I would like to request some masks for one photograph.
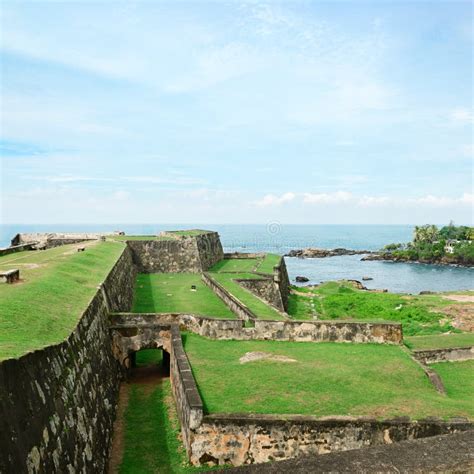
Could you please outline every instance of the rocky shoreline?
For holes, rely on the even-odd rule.
[[[388,253],[376,252],[372,252],[372,253],[362,258],[361,257],[361,261],[386,261],[408,263],[413,263],[433,265],[439,265],[456,267],[469,268],[474,267],[474,264],[461,263],[457,263],[447,260],[443,259],[439,260],[425,260],[423,259],[411,260],[407,258],[400,257],[396,257]]]
[[[292,250],[283,256],[287,257],[308,258],[323,258],[336,256],[357,255],[361,255],[374,254],[375,252],[367,250],[354,250],[342,248],[329,249],[315,248],[306,248],[304,249],[300,249]]]
[[[328,249],[316,248],[293,249],[283,256],[285,257],[302,258],[325,258],[339,256],[364,255],[361,259],[361,261],[386,261],[408,263],[415,263],[435,265],[442,265],[447,266],[469,268],[474,267],[474,264],[458,263],[450,261],[444,258],[440,260],[422,260],[424,259],[412,260],[398,256],[394,256],[390,253],[377,251],[363,250],[357,250],[342,248]]]

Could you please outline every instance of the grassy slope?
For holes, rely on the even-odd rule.
[[[250,258],[248,259],[225,259],[221,260],[214,265],[210,270],[212,272],[217,272],[221,273],[226,272],[253,272],[260,263],[262,259],[254,258]]]
[[[123,245],[115,242],[106,242],[88,246],[85,252],[76,252],[77,245],[63,246],[44,251],[26,252],[5,256],[0,259],[0,269],[19,268],[24,282],[12,285],[0,284],[0,359],[20,356],[26,352],[41,348],[62,341],[71,333],[89,302],[96,292],[98,286],[104,279],[112,268],[123,249]]]
[[[130,396],[124,417],[124,449],[122,462],[119,472],[123,474],[185,473],[202,471],[203,469],[193,468],[188,464],[185,450],[180,439],[180,433],[179,422],[172,395],[170,379],[157,379],[156,385],[150,389],[150,387],[136,382],[131,378],[130,385]],[[153,363],[159,364],[161,357],[161,351],[155,350],[145,350],[137,353],[137,366],[143,366]]]
[[[474,409],[471,399],[461,395],[457,397],[443,397],[433,388],[421,369],[400,347],[371,344],[300,343],[269,341],[213,341],[190,333],[184,336],[185,345],[199,389],[208,412],[241,412],[287,414],[308,414],[320,416],[341,415],[388,417],[393,416],[410,416],[416,418],[433,415],[445,417],[458,415],[474,417]],[[238,359],[248,351],[260,351],[282,355],[297,359],[296,363],[262,361],[240,364]]]
[[[273,267],[279,263],[282,257],[279,255],[267,253],[261,262],[256,271],[262,273],[273,274]]]
[[[222,273],[212,273],[211,276],[252,311],[260,319],[275,320],[279,320],[283,319],[280,313],[256,297],[249,291],[240,286],[237,282],[232,280],[240,278],[243,279],[259,278],[259,276],[251,273],[230,274]]]
[[[444,362],[430,365],[440,376],[445,386],[447,392],[447,396],[449,399],[458,401],[461,403],[469,403],[472,412],[474,408],[473,396],[474,392],[474,360],[468,360],[470,361],[450,362]]]
[[[214,294],[203,282],[200,275],[188,273],[172,274],[140,274],[137,278],[133,308],[133,312],[186,312],[213,317],[235,319],[235,316],[219,297]],[[191,291],[191,285],[196,285],[197,292]]]
[[[307,319],[312,316],[309,311],[311,299],[315,304],[315,308],[320,319],[390,320],[403,323],[404,335],[426,335],[446,332],[454,329],[441,311],[443,307],[453,303],[436,295],[416,296],[410,296],[395,294],[370,292],[353,288],[350,284],[338,282],[328,282],[312,290],[299,288],[298,291],[302,291],[307,293],[312,292],[315,296],[307,296],[291,295],[290,299],[289,314],[298,319]]]
[[[405,344],[412,349],[437,349],[459,347],[469,347],[474,346],[474,333],[457,333],[453,334],[446,334],[427,336],[423,336],[405,337]]]

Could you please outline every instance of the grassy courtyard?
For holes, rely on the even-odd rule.
[[[208,412],[287,414],[300,414],[322,416],[341,415],[386,417],[407,416],[418,418],[435,415],[440,417],[461,416],[474,417],[474,406],[469,394],[441,396],[432,386],[420,367],[399,347],[373,344],[304,343],[268,341],[225,341],[211,340],[192,334],[184,334],[184,342],[203,401]],[[242,364],[238,360],[248,352],[257,352],[286,357],[295,361],[259,360]]]
[[[474,401],[473,397],[474,391],[474,360],[467,360],[469,361],[449,362],[443,362],[430,365],[440,376],[446,389],[448,398],[462,403],[469,402],[471,413],[471,418],[473,417],[474,405]]]
[[[315,287],[293,288],[299,293],[290,295],[288,312],[294,319],[311,319],[315,316],[319,319],[348,319],[374,321],[387,320],[402,323],[405,336],[426,335],[438,334],[456,330],[452,325],[449,317],[443,312],[443,308],[453,304],[453,301],[444,300],[441,295],[426,295],[416,296],[373,292],[357,289],[349,282],[328,282]]]
[[[265,303],[248,290],[239,285],[234,279],[245,279],[260,278],[259,276],[252,273],[241,273],[237,274],[233,273],[211,273],[212,277],[251,310],[259,319],[276,320],[282,320],[283,318],[281,314],[269,305]]]
[[[219,318],[235,319],[235,316],[219,297],[215,295],[213,291],[203,283],[200,275],[189,273],[169,273],[165,274],[139,274],[136,281],[133,308],[133,312],[144,313],[148,312],[153,313],[190,313]],[[196,291],[191,290],[192,285],[196,286]]]
[[[231,259],[225,259],[221,260],[214,265],[210,270],[212,272],[224,273],[227,272],[253,272],[261,262],[262,259],[256,258],[244,258],[240,259],[235,258]]]
[[[123,250],[123,244],[116,242],[95,243],[67,245],[42,251],[26,251],[0,257],[0,270],[19,268],[22,281],[12,285],[0,283],[0,359],[17,357],[27,352],[60,342],[69,336],[89,302],[97,291],[97,287],[105,278]],[[77,252],[77,246],[86,246],[86,252]]]
[[[474,333],[454,333],[452,334],[443,334],[427,336],[420,336],[406,337],[404,341],[407,346],[411,349],[417,350],[430,349],[438,349],[460,347],[469,347],[474,346]]]

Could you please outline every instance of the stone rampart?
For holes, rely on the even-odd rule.
[[[105,472],[107,463],[122,369],[113,357],[111,346],[108,319],[109,310],[129,310],[132,303],[135,273],[129,248],[125,249],[108,276],[95,294],[71,335],[61,343],[28,353],[19,358],[4,360],[0,364],[0,472],[34,473],[45,472]]]
[[[303,455],[293,459],[261,464],[246,465],[225,470],[230,474],[261,474],[265,473],[278,474],[294,474],[353,473],[365,473],[369,472],[386,473],[467,473],[474,472],[474,453],[472,449],[474,445],[474,430],[460,432],[408,440],[390,444],[381,444],[354,450],[342,451],[334,451],[323,456],[315,455]]]
[[[143,240],[128,240],[127,244],[132,251],[133,256],[133,260],[140,273],[180,273],[184,272],[199,273],[207,270],[218,261],[223,258],[223,252],[219,237],[216,232],[207,232],[194,236],[182,236],[170,237],[165,240],[161,239]]]
[[[253,279],[239,279],[241,278],[235,280],[243,287],[247,289],[258,297],[274,307],[281,312],[285,311],[282,298],[278,284],[271,278]]]
[[[14,245],[16,246],[12,246],[5,248],[1,248],[0,251],[0,256],[8,255],[14,253],[22,251],[33,250],[35,245],[34,241],[33,243]]]
[[[274,280],[277,284],[279,288],[283,306],[285,312],[288,308],[288,300],[290,292],[290,283],[286,265],[284,258],[285,257],[281,257],[280,262],[276,265],[275,265],[273,274]]]
[[[430,364],[439,362],[452,361],[461,361],[470,360],[474,359],[474,346],[470,347],[464,347],[450,348],[426,350],[414,350],[413,355],[416,359],[425,364]]]
[[[373,323],[342,321],[277,321],[253,320],[254,327],[245,327],[245,321],[241,319],[234,320],[205,317],[192,314],[174,313],[141,313],[116,313],[110,316],[110,323],[112,328],[128,327],[137,327],[150,325],[177,324],[183,330],[189,331],[202,336],[217,339],[252,340],[270,340],[304,342],[344,342],[400,344],[402,340],[402,329],[400,323]]]

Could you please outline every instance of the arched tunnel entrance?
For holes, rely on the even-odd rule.
[[[170,371],[170,354],[163,348],[143,348],[129,354],[130,363],[129,376],[135,379],[145,377],[149,379],[153,377],[161,378],[162,377],[169,377]]]

